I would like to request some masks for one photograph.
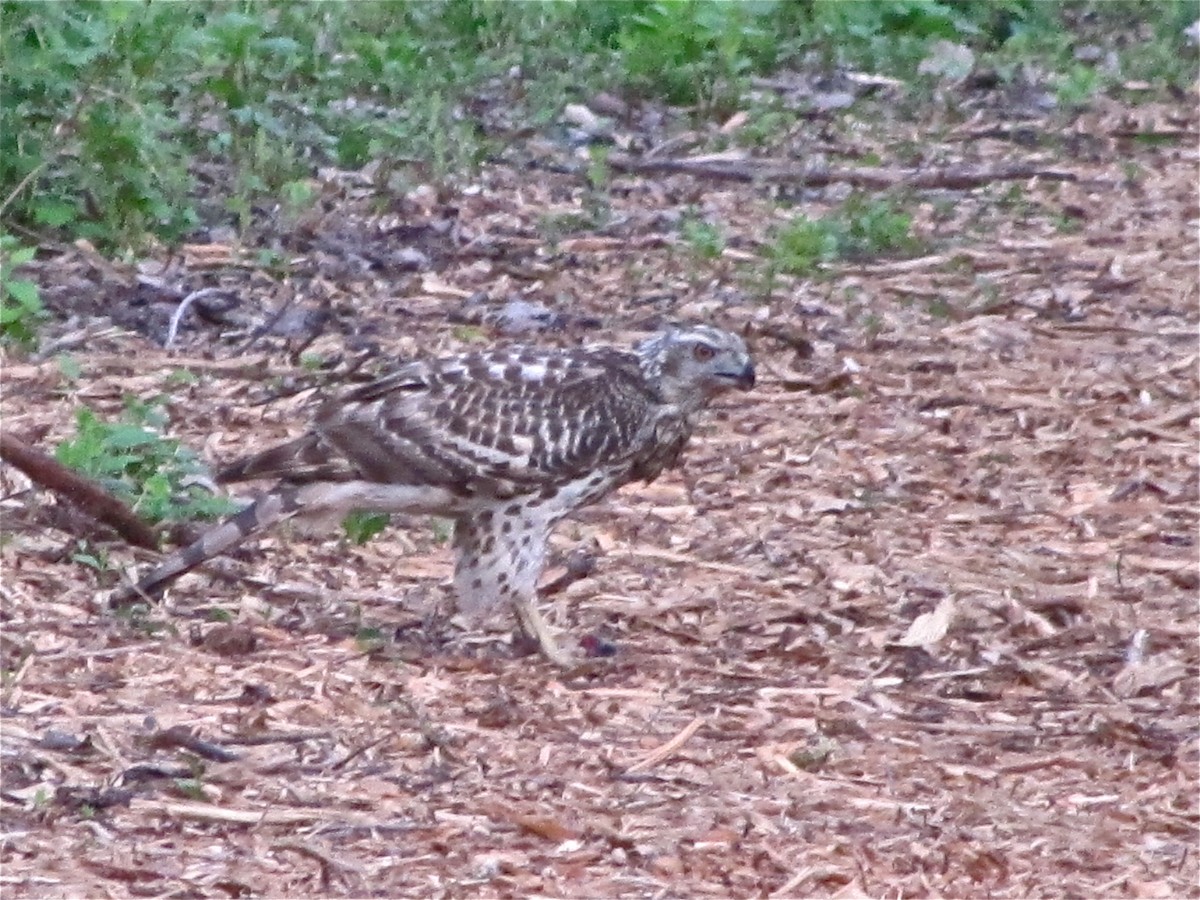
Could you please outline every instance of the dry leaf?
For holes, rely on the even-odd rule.
[[[1187,667],[1179,663],[1168,661],[1144,662],[1125,666],[1114,676],[1112,684],[1114,692],[1120,697],[1135,697],[1148,690],[1162,687],[1186,677]]]
[[[913,620],[905,634],[897,643],[899,646],[914,647],[930,646],[937,643],[947,634],[955,613],[955,601],[947,596],[941,600],[932,612],[919,615]]]

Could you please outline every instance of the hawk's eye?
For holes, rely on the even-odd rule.
[[[693,348],[693,357],[696,361],[705,362],[710,361],[716,354],[715,349],[708,345],[702,344],[696,344]]]

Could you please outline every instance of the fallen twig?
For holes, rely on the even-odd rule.
[[[96,353],[81,360],[87,373],[142,372],[146,370],[161,370],[166,366],[179,370],[194,370],[229,378],[250,378],[261,380],[294,373],[294,367],[271,366],[266,355],[213,360],[196,357],[172,357],[167,361],[161,354],[116,354]],[[60,364],[56,358],[40,362],[17,365],[6,365],[4,371],[5,379],[11,384],[27,379],[41,377],[57,372]]]
[[[239,755],[218,745],[200,738],[185,725],[176,725],[151,735],[148,741],[149,746],[155,749],[165,749],[177,747],[187,750],[204,759],[217,762],[232,762],[238,759]]]
[[[821,187],[842,183],[869,189],[918,188],[968,189],[996,182],[1039,178],[1056,181],[1076,181],[1078,176],[1069,172],[1020,164],[992,167],[952,167],[930,170],[891,169],[885,168],[859,169],[812,167],[791,161],[756,158],[736,159],[705,157],[690,159],[636,159],[627,155],[614,153],[609,156],[608,163],[613,170],[641,174],[674,173],[741,182],[789,182],[811,187]]]
[[[205,298],[226,293],[223,289],[210,287],[194,291],[183,298],[171,317],[164,345],[164,349],[170,349],[176,338],[179,327],[186,312],[195,301]]]
[[[257,734],[244,734],[227,736],[222,739],[223,744],[247,746],[257,746],[278,743],[300,743],[312,740],[322,740],[331,737],[333,733],[327,729],[286,733],[278,733],[274,732]]]
[[[236,809],[201,803],[171,802],[158,801],[135,798],[130,807],[136,812],[153,812],[176,818],[213,822],[245,824],[256,826],[278,825],[289,826],[303,825],[321,821],[337,821],[352,825],[371,826],[376,821],[369,817],[346,811],[338,811],[325,808],[286,808]]]
[[[625,773],[629,774],[653,765],[669,757],[692,737],[706,722],[705,717],[698,717],[693,720],[671,739],[650,753],[626,768]]]
[[[297,840],[277,842],[271,845],[271,849],[277,852],[284,851],[290,851],[314,860],[319,864],[321,870],[320,881],[322,890],[327,890],[334,874],[346,884],[347,873],[355,874],[361,878],[363,874],[362,868],[354,864],[337,859],[326,853],[318,850],[309,844]]]

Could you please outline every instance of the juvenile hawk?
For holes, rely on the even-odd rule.
[[[534,605],[551,529],[566,515],[635,480],[650,481],[677,464],[698,414],[716,395],[735,387],[749,390],[756,374],[742,338],[709,326],[670,328],[629,349],[586,347],[563,350],[515,347],[416,362],[321,406],[310,430],[299,438],[237,461],[218,474],[219,482],[273,478],[276,488],[167,559],[138,583],[136,591],[146,594],[267,527],[298,515],[338,517],[356,510],[439,515],[454,520],[455,586],[460,607],[470,612],[510,603],[519,621],[549,659],[565,665],[570,657],[558,648]]]

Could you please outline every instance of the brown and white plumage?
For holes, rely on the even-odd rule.
[[[588,347],[563,350],[515,347],[410,363],[388,376],[323,404],[307,434],[234,463],[218,474],[218,481],[276,480],[275,489],[172,556],[140,581],[135,591],[147,593],[270,526],[297,515],[337,517],[353,509],[440,515],[455,521],[455,586],[461,606],[480,611],[508,601],[550,658],[565,662],[533,606],[551,528],[565,515],[634,480],[650,481],[677,464],[692,431],[695,417],[713,397],[733,387],[750,388],[755,371],[742,338],[709,326],[671,328],[630,349]]]

